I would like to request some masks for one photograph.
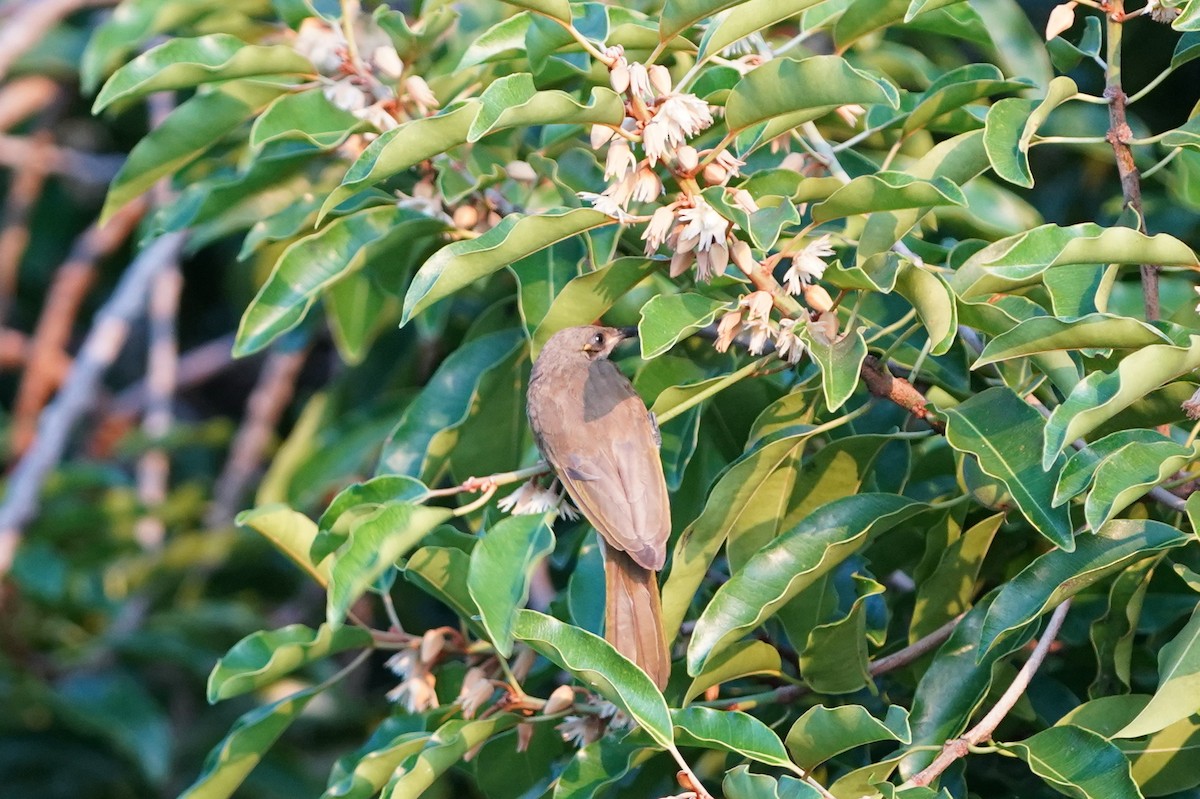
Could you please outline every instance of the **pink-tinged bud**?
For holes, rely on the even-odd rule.
[[[515,750],[519,753],[523,753],[527,751],[535,731],[535,728],[533,724],[526,722],[517,725],[516,730],[517,745]]]
[[[746,242],[739,240],[734,241],[730,249],[731,258],[737,267],[747,276],[751,276],[758,267],[758,263],[753,257],[750,246]]]
[[[535,182],[537,179],[537,174],[531,165],[524,161],[517,160],[508,163],[506,166],[506,173],[511,179],[522,182]]]
[[[610,127],[603,125],[593,125],[590,134],[590,142],[593,150],[597,150],[613,138],[615,131]]]
[[[680,169],[687,173],[693,173],[696,169],[698,165],[698,154],[695,148],[689,145],[682,145],[676,150],[677,161]]]
[[[726,313],[718,323],[718,335],[713,347],[719,352],[727,351],[732,342],[741,330],[743,325],[743,315],[740,309]]]
[[[561,685],[554,690],[551,694],[542,710],[543,715],[554,715],[569,709],[573,706],[575,699],[575,693],[571,686],[567,685]]]
[[[381,73],[394,80],[399,79],[403,72],[403,64],[395,48],[389,44],[377,47],[373,52],[371,60]]]
[[[710,247],[708,251],[708,255],[709,261],[708,266],[710,275],[714,277],[723,274],[729,262],[729,252],[727,248],[724,244],[714,242]]]
[[[734,203],[748,214],[752,214],[758,211],[759,207],[753,197],[748,191],[739,188],[732,191],[732,196]]]
[[[676,278],[687,272],[693,260],[693,254],[689,251],[678,251],[671,256],[669,274],[671,278]]]
[[[659,64],[654,64],[648,68],[650,82],[659,95],[666,95],[672,92],[672,83],[670,74],[667,68]]]
[[[412,75],[404,81],[405,90],[411,99],[419,105],[429,108],[435,108],[439,107],[439,102],[426,81],[421,77],[417,75]]]
[[[456,208],[453,213],[452,218],[454,223],[457,228],[467,230],[473,229],[479,223],[479,211],[474,206],[468,205],[464,205]]]
[[[832,344],[838,339],[839,329],[839,321],[835,312],[828,311],[820,314],[817,320],[808,323],[810,333],[818,340],[825,344]]]
[[[445,640],[443,635],[440,631],[434,630],[430,630],[423,635],[420,647],[420,659],[422,663],[428,665],[433,663],[440,654],[443,648]]]
[[[619,94],[623,94],[629,88],[630,82],[630,71],[627,63],[622,59],[612,68],[610,75],[610,84],[614,90]]]
[[[702,174],[705,182],[710,185],[720,185],[724,183],[728,176],[727,171],[721,166],[715,162],[711,162],[705,166]]]
[[[804,301],[810,309],[819,313],[824,313],[833,309],[833,300],[827,291],[821,286],[814,284],[805,284],[802,289]]]

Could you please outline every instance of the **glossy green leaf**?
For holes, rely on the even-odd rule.
[[[524,339],[519,331],[510,329],[482,336],[459,347],[443,361],[421,392],[405,410],[384,446],[380,458],[380,471],[429,479],[436,476],[444,464],[450,444],[457,439],[457,430],[467,421],[493,374],[499,372],[521,348]]]
[[[673,744],[672,724],[665,700],[648,676],[600,637],[535,611],[520,610],[513,630],[515,637],[526,642],[534,649],[615,704],[640,726],[661,748],[671,748]]]
[[[1194,117],[1179,127],[1165,133],[1159,141],[1163,146],[1169,148],[1185,148],[1193,150],[1200,150],[1200,118]]]
[[[980,569],[995,535],[1005,518],[1002,512],[982,520],[966,531],[956,540],[944,549],[936,565],[928,576],[918,582],[912,622],[908,639],[912,642],[930,633],[968,609],[977,592],[977,582]]]
[[[1033,137],[1054,109],[1077,93],[1077,86],[1071,78],[1060,76],[1052,80],[1044,98],[1040,101],[1013,98],[999,101],[989,109],[985,125],[984,144],[991,164],[997,175],[1011,183],[1028,188],[1034,184],[1028,161],[1028,150]]]
[[[1066,227],[1047,225],[995,242],[974,255],[956,272],[950,282],[960,296],[965,298],[1010,291],[1040,282],[1045,269],[1072,264],[1115,263],[1134,264],[1148,262],[1200,268],[1195,253],[1181,241],[1166,234],[1148,236],[1126,227],[1104,228],[1092,222]]]
[[[731,91],[726,101],[726,122],[730,131],[740,131],[766,122],[766,128],[758,137],[764,141],[808,121],[814,120],[840,106],[850,104],[870,105],[883,103],[894,108],[898,105],[898,92],[889,82],[853,68],[845,59],[838,56],[812,56],[800,61],[782,58],[770,61],[746,75]],[[792,91],[794,86],[805,86],[805,92]]]
[[[451,517],[451,509],[421,506],[408,503],[390,503],[355,521],[351,526],[347,543],[333,555],[327,605],[327,622],[334,627],[341,626],[351,605],[389,569],[393,567],[398,559],[417,546],[429,531]]]
[[[468,591],[480,611],[482,624],[500,655],[507,658],[512,652],[512,630],[517,612],[528,599],[533,568],[554,548],[554,537],[547,523],[546,514],[509,516],[489,529],[472,551],[467,578]]]
[[[489,85],[479,97],[480,109],[468,132],[467,142],[475,142],[494,131],[506,128],[553,124],[599,124],[613,126],[620,125],[624,117],[624,104],[616,93],[606,87],[593,87],[589,102],[585,105],[579,103],[570,95],[561,91],[538,91],[529,72],[503,76]]]
[[[323,294],[323,305],[333,342],[343,362],[351,366],[358,365],[365,359],[371,345],[384,326],[390,327],[392,311],[398,312],[398,301],[380,289],[371,275],[361,270],[346,275],[326,289]]]
[[[658,753],[648,737],[636,730],[625,737],[605,736],[580,748],[569,761],[554,786],[553,799],[593,799],[606,787],[619,781],[645,761]]]
[[[1094,475],[1093,487],[1085,502],[1085,518],[1092,529],[1098,529],[1111,518],[1142,497],[1152,488],[1168,479],[1196,457],[1196,446],[1187,447],[1172,441],[1149,444],[1128,444],[1099,463]]]
[[[1088,799],[1139,799],[1142,795],[1133,781],[1128,760],[1118,747],[1101,736],[1078,727],[1068,725],[1049,728],[1021,742],[1006,744],[1003,748],[1015,753],[1028,764],[1031,770],[1059,791],[1070,796]]]
[[[369,799],[377,795],[404,761],[415,755],[425,747],[432,734],[426,731],[400,728],[396,734],[387,734],[388,728],[396,728],[400,725],[390,724],[388,719],[380,726],[364,746],[358,758],[344,768],[339,768],[342,762],[351,756],[341,758],[331,774],[328,788],[319,799]]]
[[[693,332],[711,325],[719,313],[730,307],[728,303],[695,293],[657,295],[649,300],[641,309],[638,330],[642,358],[648,360],[662,355]]]
[[[1191,336],[1191,345],[1187,348],[1165,345],[1146,346],[1124,358],[1113,373],[1093,372],[1075,387],[1064,401],[1054,409],[1046,425],[1043,464],[1052,463],[1069,443],[1088,434],[1123,410],[1165,384],[1200,368],[1200,336]]]
[[[822,335],[812,332],[811,327],[806,327],[799,333],[813,360],[818,366],[822,375],[822,388],[826,404],[830,411],[835,411],[848,401],[858,386],[860,372],[868,351],[862,327],[849,331],[837,341],[831,343]]]
[[[583,244],[578,238],[566,240],[535,253],[513,264],[511,268],[519,283],[518,305],[527,335],[532,338],[537,328],[544,320],[556,298],[572,280],[580,276],[580,268],[585,252]]]
[[[752,33],[788,19],[823,0],[742,0],[733,12],[715,18],[708,26],[700,43],[699,57],[703,58],[713,53],[717,53]]]
[[[192,88],[206,82],[270,75],[310,75],[316,72],[311,63],[289,45],[250,45],[233,36],[218,33],[194,38],[171,39],[139,56],[122,67],[107,80],[97,96],[91,111],[98,113],[118,101],[138,98],[157,91]]]
[[[908,264],[898,271],[894,291],[904,297],[915,309],[931,341],[930,354],[943,356],[957,340],[958,330],[957,300],[947,282],[941,275],[914,264]]]
[[[210,91],[200,93],[176,107],[163,121],[136,144],[110,185],[101,216],[102,222],[147,190],[159,179],[173,175],[185,165],[212,147],[283,92],[284,86],[248,81],[230,81]]]
[[[902,172],[882,171],[874,174],[861,176],[852,180],[824,200],[812,206],[813,220],[818,223],[857,214],[944,205],[966,205],[966,198],[959,187],[946,178],[936,177],[931,180],[918,179]]]
[[[853,598],[848,610],[839,618],[813,626],[808,633],[800,654],[799,661],[801,678],[814,692],[826,695],[851,694],[871,685],[868,645],[870,638],[867,627],[867,600],[884,592],[884,586],[872,579],[855,574],[852,578]],[[794,625],[786,625],[790,636],[795,635]]]
[[[321,208],[318,218],[322,219],[347,199],[367,188],[434,156],[466,143],[468,131],[480,108],[478,100],[469,100],[434,116],[411,120],[379,135],[358,157],[346,173],[340,185],[329,194]]]
[[[770,727],[752,716],[737,710],[718,710],[706,707],[693,706],[671,711],[671,720],[674,727],[676,743],[680,746],[692,746],[722,751],[781,768],[795,770],[780,739]]]
[[[288,93],[276,99],[256,120],[250,132],[249,142],[252,149],[259,150],[274,141],[296,140],[310,143],[322,149],[329,149],[340,145],[353,133],[367,126],[352,114],[333,105],[320,88]]]
[[[793,597],[866,543],[868,538],[886,531],[923,509],[923,504],[896,495],[863,493],[830,502],[810,514],[792,529],[777,537],[755,555],[718,590],[697,621],[688,649],[688,672],[694,676],[700,674],[708,659],[726,640],[755,628]]]
[[[1089,696],[1096,698],[1109,693],[1129,691],[1131,683],[1131,670],[1133,643],[1151,576],[1161,557],[1151,557],[1130,566],[1116,576],[1109,590],[1107,608],[1103,616],[1096,619],[1090,627],[1089,634],[1096,656],[1097,672],[1089,688]],[[1108,733],[1114,732],[1131,720],[1134,714],[1130,715]]]
[[[531,12],[523,11],[501,20],[476,37],[468,46],[457,66],[459,70],[520,55],[525,48],[526,36],[533,19]]]
[[[1188,541],[1188,536],[1177,529],[1157,521],[1119,519],[1110,522],[1092,534],[1079,536],[1074,551],[1056,549],[1042,555],[1002,586],[989,610],[980,635],[981,658],[998,642],[1072,596],[1109,575],[1161,551],[1181,546]]]
[[[1200,33],[1190,32],[1180,37],[1176,44],[1170,65],[1173,70],[1185,64],[1200,57]]]
[[[414,277],[406,295],[401,325],[405,324],[432,304],[520,259],[559,241],[597,227],[615,223],[614,219],[598,211],[580,208],[571,210],[562,210],[527,216],[511,214],[479,238],[455,242],[441,249],[425,262]]]
[[[1026,89],[1031,85],[1027,80],[1006,80],[1001,71],[992,64],[970,64],[949,71],[942,75],[922,93],[916,105],[904,121],[904,134],[910,134],[942,116],[969,103],[984,97]]]
[[[508,3],[549,17],[565,24],[571,24],[572,16],[569,0],[503,0]]]
[[[1037,448],[1045,423],[1039,413],[1005,387],[993,387],[946,411],[947,423],[947,440],[957,451],[975,454],[984,472],[1004,482],[1021,512],[1040,533],[1057,546],[1069,551],[1074,548],[1070,518],[1066,508],[1054,509],[1052,502],[1057,467],[1050,473],[1044,472]],[[1053,459],[1047,468],[1054,465]]]
[[[555,298],[542,321],[534,333],[531,346],[531,357],[535,358],[551,335],[561,329],[575,325],[586,324],[598,319],[623,296],[657,269],[664,262],[638,257],[622,257],[598,269],[571,280]]]
[[[284,250],[268,278],[242,316],[234,348],[234,355],[243,356],[257,352],[300,323],[320,292],[348,274],[363,268],[367,263],[403,243],[414,232],[409,228],[398,229],[398,224],[411,213],[387,206],[365,209],[334,220],[317,232],[298,240]],[[428,219],[428,228],[435,230],[441,227],[441,223]]]
[[[482,638],[483,630],[474,620],[482,614],[470,595],[467,584],[467,576],[470,562],[468,553],[455,548],[436,546],[424,546],[413,553],[405,564],[404,571],[405,578],[445,604],[474,629],[478,628],[478,633]]]
[[[294,624],[276,630],[256,632],[239,641],[216,664],[209,676],[207,691],[208,701],[212,703],[248,692],[270,684],[311,662],[345,650],[371,646],[372,638],[368,631],[359,627],[343,627],[337,630],[325,624],[316,630],[301,624]]]
[[[1183,628],[1173,639],[1162,647],[1158,654],[1159,685],[1151,700],[1135,718],[1114,735],[1119,738],[1133,738],[1158,732],[1171,724],[1195,714],[1198,709],[1196,698],[1200,693],[1200,608],[1196,608]]]
[[[911,739],[907,710],[897,705],[889,705],[884,720],[876,719],[861,705],[846,705],[830,708],[820,704],[808,709],[792,726],[786,738],[786,745],[797,765],[809,772],[836,755],[854,748],[878,741],[895,741],[907,745]]]
[[[316,562],[309,554],[318,532],[317,525],[308,517],[281,504],[260,507],[240,513],[234,521],[237,525],[251,528],[262,535],[322,586],[327,586],[330,579],[330,571],[328,562]]]
[[[1022,321],[1016,326],[990,340],[971,368],[976,369],[987,364],[1040,353],[1063,349],[1071,350],[1112,348],[1131,349],[1157,344],[1171,344],[1170,338],[1151,325],[1136,319],[1100,313],[1096,313],[1073,319],[1062,319],[1051,316],[1036,317]]]
[[[344,530],[335,530],[343,516],[352,512],[373,511],[390,502],[420,502],[427,496],[428,488],[417,479],[402,475],[383,475],[363,482],[351,484],[336,495],[318,520],[319,532],[312,548],[312,558],[319,562],[345,542],[347,535]]]
[[[491,738],[516,726],[522,717],[511,713],[503,713],[484,718],[473,720],[453,719],[442,725],[426,740],[422,749],[400,767],[381,791],[380,796],[389,799],[404,799],[421,796],[432,786],[437,779],[462,761],[467,754]]]
[[[749,772],[747,765],[741,765],[726,772],[722,784],[722,791],[725,799],[818,799],[821,795],[813,786],[796,778],[785,775],[777,779],[768,775]]]
[[[234,794],[248,775],[262,759],[266,752],[302,712],[310,701],[321,692],[321,688],[311,688],[249,711],[238,719],[223,740],[209,753],[201,773],[194,783],[180,795],[180,799],[226,799]]]
[[[687,704],[713,686],[748,676],[759,674],[778,675],[782,667],[781,656],[775,647],[761,641],[738,641],[722,649],[711,657],[706,663],[704,671],[693,680],[684,697],[684,704]]]
[[[668,41],[695,24],[725,9],[739,4],[740,0],[665,0],[659,19],[659,37],[661,41]]]

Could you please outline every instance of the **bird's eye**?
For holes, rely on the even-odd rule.
[[[602,346],[604,343],[604,337],[602,333],[596,333],[592,339],[592,344],[596,346]]]

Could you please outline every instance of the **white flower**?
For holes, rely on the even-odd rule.
[[[310,60],[320,73],[326,75],[337,74],[345,60],[346,50],[346,41],[340,29],[333,27],[314,17],[307,17],[301,24],[293,45],[296,51]]]
[[[802,285],[821,278],[828,265],[823,259],[835,254],[829,243],[829,235],[826,234],[808,244],[800,253],[793,257],[791,266],[785,274],[784,278],[787,290],[790,294],[797,295],[801,293]]]
[[[729,222],[714,209],[701,197],[696,196],[693,207],[681,209],[678,214],[680,221],[686,223],[681,233],[681,250],[685,249],[683,245],[684,240],[696,239],[695,246],[701,251],[709,249],[714,243],[724,243],[729,225]]]
[[[653,99],[654,94],[649,73],[645,65],[641,63],[635,62],[629,65],[629,89],[632,95],[647,100]]]
[[[671,94],[664,97],[655,110],[654,116],[643,129],[643,147],[652,166],[667,155],[668,151],[686,143],[687,138],[695,135],[710,126],[714,121],[708,104],[691,94]]]
[[[702,282],[708,282],[713,278],[724,273],[729,261],[729,253],[727,247],[722,243],[714,242],[709,249],[698,251],[696,255],[697,271],[696,279]]]
[[[458,699],[464,718],[469,719],[473,718],[479,709],[491,698],[495,691],[495,687],[479,667],[471,667],[467,672],[463,680]]]
[[[591,203],[596,210],[623,221],[628,215],[626,211],[629,202],[632,197],[636,184],[636,173],[630,172],[625,177],[609,186],[602,192],[598,194],[593,192],[579,192],[578,196],[582,199]]]
[[[675,223],[675,204],[663,206],[655,210],[641,237],[646,243],[644,253],[648,256],[654,253],[665,242]]]
[[[606,159],[604,175],[605,180],[624,178],[628,173],[635,170],[637,166],[637,160],[632,151],[628,141],[623,138],[617,138],[610,144]]]
[[[744,296],[739,301],[739,306],[746,310],[744,325],[751,333],[749,345],[749,353],[756,355],[761,354],[765,347],[766,341],[771,337],[770,315],[773,304],[773,299],[769,292],[758,290]]]
[[[739,188],[733,190],[732,197],[734,204],[749,214],[755,213],[760,209],[754,198],[748,191]]]
[[[385,132],[398,126],[398,121],[392,114],[385,109],[383,103],[376,103],[364,108],[351,111],[354,116],[367,122],[381,132]]]
[[[728,175],[736,176],[740,175],[740,167],[745,165],[744,161],[735,157],[727,150],[723,150],[715,156],[714,162],[722,167]]]
[[[410,713],[419,713],[439,706],[435,690],[436,680],[434,676],[427,668],[416,648],[405,648],[391,657],[385,665],[403,680],[385,696],[393,703],[402,703]]]
[[[435,108],[439,107],[439,102],[426,81],[421,77],[417,75],[412,75],[404,81],[404,88],[410,99],[418,105],[427,108]]]
[[[646,165],[637,171],[632,193],[632,199],[639,202],[649,202],[658,198],[664,191],[663,185],[657,174]]]
[[[725,313],[718,325],[717,337],[713,347],[719,352],[726,352],[733,341],[742,329],[743,313],[740,309]]]
[[[775,341],[776,352],[780,358],[785,358],[789,363],[794,364],[798,362],[802,356],[804,351],[803,343],[796,335],[794,329],[795,319],[780,319],[778,332]]]
[[[564,741],[571,743],[577,747],[583,747],[599,739],[603,733],[606,726],[604,720],[594,715],[579,716],[575,715],[568,715],[556,728],[560,733]]]
[[[323,92],[327,100],[336,107],[346,111],[353,112],[364,110],[374,100],[371,96],[363,91],[351,78],[347,77],[324,86]]]
[[[540,487],[535,480],[529,480],[521,485],[518,489],[499,501],[497,506],[502,510],[517,515],[539,514],[555,508],[558,504],[559,496],[554,492]]]

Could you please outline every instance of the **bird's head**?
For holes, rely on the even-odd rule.
[[[589,361],[594,361],[608,358],[615,346],[627,338],[636,337],[637,329],[632,327],[622,328],[589,325],[564,329],[556,333],[546,344],[545,350],[560,352],[568,356],[577,355]]]

